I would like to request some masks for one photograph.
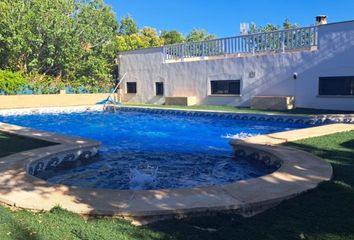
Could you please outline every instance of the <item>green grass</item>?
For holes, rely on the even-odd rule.
[[[291,110],[276,111],[264,110],[259,110],[243,107],[221,106],[203,105],[185,106],[167,105],[145,104],[124,104],[124,106],[130,106],[160,108],[186,109],[195,110],[199,110],[222,111],[232,112],[247,113],[260,113],[265,114],[263,113],[278,114],[287,114],[302,115],[325,114],[353,114],[354,111],[344,111],[316,109],[302,108],[298,108]]]
[[[189,218],[181,220],[169,220],[160,222],[143,227],[135,227],[124,221],[109,219],[96,219],[84,220],[75,214],[56,208],[49,212],[41,213],[33,213],[26,211],[13,212],[4,207],[0,207],[0,239],[112,239],[135,239],[139,240],[150,239],[196,239],[209,240],[213,239],[252,240],[278,239],[283,240],[291,239],[328,240],[347,240],[354,239],[354,131],[350,132],[334,134],[329,136],[309,139],[287,144],[313,153],[325,159],[331,163],[334,169],[334,177],[332,181],[321,184],[319,187],[293,199],[287,201],[272,209],[251,218],[246,218],[233,214],[217,214],[213,216]]]
[[[17,152],[24,151],[41,147],[49,146],[55,144],[53,143],[47,142],[39,140],[36,140],[28,138],[12,135],[0,132],[0,157],[6,156]]]

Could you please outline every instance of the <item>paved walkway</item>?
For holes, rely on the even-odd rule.
[[[350,131],[354,130],[354,124],[343,124],[339,123],[337,124],[332,124],[314,127],[283,132],[275,133],[266,135],[262,135],[249,138],[242,140],[245,142],[255,144],[264,144],[268,145],[281,144],[286,142],[297,141],[303,139],[328,135],[340,132]]]

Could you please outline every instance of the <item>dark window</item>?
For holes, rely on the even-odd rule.
[[[164,86],[163,82],[156,82],[156,87],[155,85],[156,89],[156,96],[163,95],[164,93]]]
[[[137,93],[137,86],[136,82],[127,82],[127,93]]]
[[[240,80],[214,80],[216,81],[211,81],[211,94],[212,94],[219,95],[217,94],[224,95],[230,94],[239,95],[240,93]]]
[[[354,76],[344,76],[342,77],[320,77],[319,80],[319,95],[345,95],[354,96]]]

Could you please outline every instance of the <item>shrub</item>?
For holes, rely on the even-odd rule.
[[[63,85],[60,81],[56,81],[50,76],[36,73],[32,73],[27,75],[27,77],[29,80],[29,84],[19,92],[17,93],[20,94],[56,94],[60,92],[60,89],[63,89]]]
[[[17,72],[13,72],[5,70],[0,70],[0,94],[5,95],[3,94],[7,95],[16,94],[16,93],[27,85],[27,81],[26,79],[21,73]]]
[[[5,70],[0,70],[0,95],[20,95],[43,94],[58,94],[62,89],[66,89],[67,93],[71,94],[76,93],[76,94],[85,93],[100,93],[111,92],[112,85],[108,82],[102,82],[96,81],[92,78],[82,77],[73,81],[66,80],[65,82],[61,79],[57,78],[57,80],[50,76],[36,73],[32,73],[23,75],[22,73],[18,72],[13,72]]]

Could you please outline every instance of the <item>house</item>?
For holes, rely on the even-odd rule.
[[[277,108],[280,103],[286,102],[288,108],[292,106],[306,108],[345,110],[354,110],[354,21],[327,23],[325,17],[319,16],[314,26],[263,33],[249,34],[200,42],[186,43],[120,53],[118,60],[120,64],[120,75],[127,74],[120,90],[124,101],[133,103],[168,104],[188,103],[248,107],[254,104],[262,105],[266,108]]]

